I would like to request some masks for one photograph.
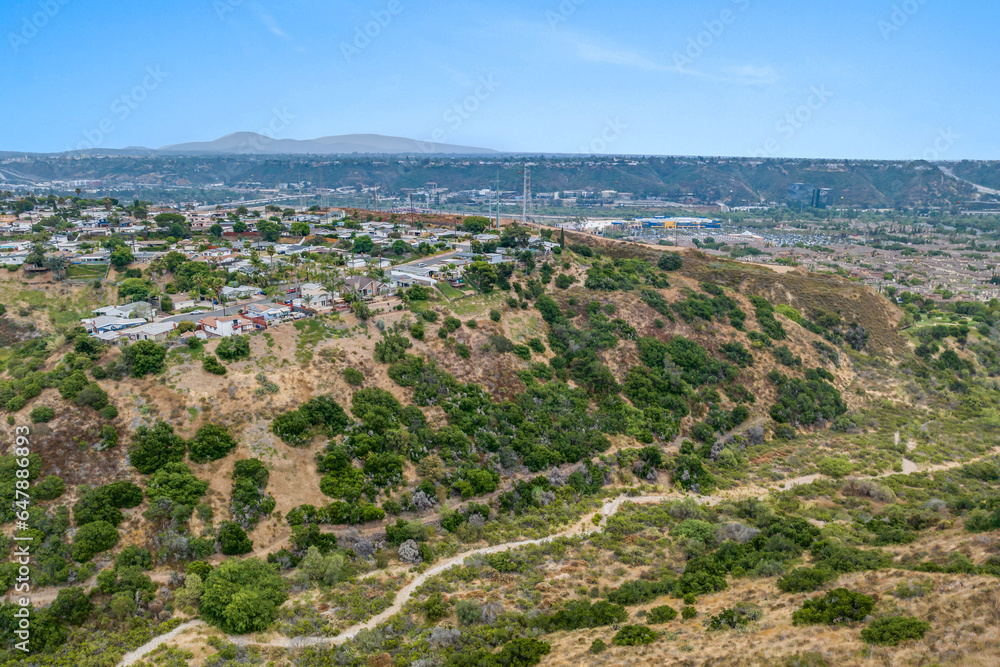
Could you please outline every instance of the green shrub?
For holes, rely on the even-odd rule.
[[[33,409],[29,415],[32,422],[36,424],[41,423],[47,423],[55,417],[55,410],[48,406],[38,406]]]
[[[667,252],[660,256],[657,262],[657,267],[664,271],[676,271],[682,268],[683,264],[683,261],[679,253]]]
[[[80,563],[88,561],[96,554],[112,548],[119,542],[119,535],[114,525],[106,521],[100,520],[82,525],[77,531],[73,539],[72,548],[72,558]]]
[[[208,483],[198,479],[183,462],[172,462],[165,465],[151,475],[146,488],[146,494],[150,501],[154,502],[162,498],[168,498],[176,504],[193,508],[197,504],[199,499],[208,490]]]
[[[824,569],[804,567],[800,567],[793,570],[784,576],[778,579],[777,584],[780,590],[787,593],[808,592],[816,590],[836,576],[833,572]]]
[[[109,421],[116,419],[119,415],[118,409],[113,405],[108,405],[103,408],[100,411],[101,416],[105,419]]]
[[[45,501],[52,500],[61,496],[65,490],[65,485],[62,479],[54,475],[50,475],[33,485],[32,492],[36,499]]]
[[[657,581],[648,581],[640,579],[626,582],[607,595],[608,602],[626,606],[644,603],[673,591],[673,583],[665,580]]]
[[[862,630],[861,637],[866,643],[885,646],[896,646],[905,641],[915,639],[921,639],[931,628],[930,624],[912,617],[895,616],[882,618],[875,620],[867,627]]]
[[[133,466],[142,474],[151,474],[169,462],[175,462],[183,460],[186,452],[187,442],[182,438],[174,434],[173,427],[163,421],[159,421],[151,429],[143,425],[136,429],[133,439],[133,445],[129,452],[129,459]]]
[[[628,619],[628,614],[624,607],[604,601],[599,601],[592,604],[585,600],[574,600],[566,603],[563,608],[550,615],[537,616],[529,622],[531,626],[540,628],[544,632],[571,631],[579,629],[605,626],[623,622]]]
[[[502,316],[499,310],[491,309],[490,314],[489,313],[490,319],[494,322],[500,322]]]
[[[604,652],[607,647],[605,643],[602,639],[598,638],[593,641],[589,649],[592,654],[599,654]]]
[[[204,463],[217,460],[226,456],[236,448],[238,444],[232,436],[227,428],[214,424],[206,424],[198,429],[194,437],[189,444],[191,460],[197,463]]]
[[[825,596],[814,598],[806,601],[801,608],[792,614],[793,625],[807,625],[816,624],[835,625],[861,621],[870,614],[874,606],[874,601],[872,597],[843,588],[838,588],[827,592]]]
[[[152,567],[153,563],[152,555],[148,550],[136,545],[128,545],[115,558],[115,568],[138,567],[144,570],[148,570]]]
[[[658,633],[643,625],[627,625],[622,627],[616,635],[612,638],[612,643],[617,646],[630,646],[650,644],[654,642],[659,637]]]
[[[343,375],[347,383],[353,386],[361,386],[364,380],[364,376],[362,372],[352,367],[349,367],[344,370]]]
[[[253,550],[253,544],[242,527],[238,523],[232,522],[225,522],[220,525],[218,540],[220,547],[220,551],[225,555],[236,555],[248,553]]]
[[[203,360],[203,370],[214,375],[223,376],[227,374],[227,368],[220,362],[216,356],[210,354],[206,354]]]
[[[761,611],[754,607],[741,605],[736,607],[724,609],[719,615],[712,616],[706,624],[707,629],[711,631],[741,629],[745,628],[754,622],[760,619],[763,615]]]
[[[853,464],[847,459],[843,457],[826,457],[819,462],[817,466],[821,473],[836,479],[842,478],[850,474],[854,469]]]
[[[529,347],[524,345],[516,345],[513,349],[514,354],[523,360],[527,361],[531,361],[531,351]]]
[[[695,618],[698,613],[694,606],[689,605],[683,607],[681,611],[682,618],[685,620],[689,620]]]
[[[256,557],[245,560],[229,559],[207,574],[204,581],[204,589],[198,614],[209,623],[227,633],[240,634],[265,631],[276,617],[280,606],[287,598],[287,582],[277,573],[277,567],[266,563]]]
[[[50,608],[50,613],[56,618],[72,626],[80,626],[89,618],[94,606],[85,590],[79,587],[70,587],[59,591]]]
[[[426,621],[429,623],[433,623],[447,616],[450,611],[450,606],[444,599],[441,593],[437,592],[431,594],[423,604],[422,607]]]
[[[249,358],[250,354],[250,341],[249,336],[243,335],[239,335],[224,338],[220,341],[215,351],[216,355],[221,359],[228,361],[234,361]]]
[[[675,609],[667,605],[662,605],[650,609],[647,614],[646,619],[647,622],[654,625],[666,623],[676,618],[678,613]]]

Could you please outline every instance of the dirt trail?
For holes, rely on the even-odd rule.
[[[323,644],[340,645],[353,638],[361,631],[372,629],[401,611],[417,589],[430,578],[461,564],[469,557],[498,553],[527,546],[543,544],[567,537],[586,536],[596,532],[605,526],[609,517],[616,513],[623,503],[647,504],[692,498],[698,503],[713,506],[725,501],[753,498],[763,500],[770,492],[788,490],[824,478],[820,473],[784,480],[778,486],[766,488],[757,486],[725,491],[708,496],[693,496],[676,493],[641,496],[632,496],[626,493],[606,501],[597,512],[587,515],[567,530],[540,539],[506,543],[471,550],[442,561],[420,574],[398,591],[391,607],[365,622],[354,625],[335,637],[313,636],[291,638],[281,637],[260,642],[247,637],[228,637],[235,644],[279,648],[296,648]],[[195,620],[187,622],[126,655],[117,667],[127,667],[185,630],[202,625],[202,621]],[[935,472],[959,467],[1000,453],[1000,446],[981,456],[970,461],[941,464],[922,469],[911,461],[904,461],[904,473],[890,472],[873,478],[881,478],[899,474],[907,475],[916,472]],[[595,515],[602,517],[597,525],[592,522]],[[363,576],[372,576],[381,572],[375,571]]]

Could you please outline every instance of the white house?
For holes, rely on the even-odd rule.
[[[198,322],[205,332],[211,335],[219,337],[228,337],[248,333],[256,330],[257,326],[250,320],[238,314],[236,315],[221,317],[210,317],[202,319]]]
[[[147,320],[142,318],[126,318],[107,316],[103,315],[95,318],[85,319],[81,320],[81,325],[91,334],[99,334],[114,331],[118,331],[135,327],[145,324]]]
[[[150,323],[128,330],[127,333],[128,338],[135,341],[146,340],[160,342],[165,341],[170,332],[177,328],[177,322],[160,322],[156,323]]]
[[[155,314],[152,306],[148,302],[140,301],[121,306],[108,306],[92,311],[96,316],[100,316],[127,319],[131,319],[133,314],[144,315],[150,317]]]
[[[251,304],[245,307],[244,312],[248,317],[252,317],[261,318],[269,322],[289,316],[292,310],[287,306],[281,305]]]

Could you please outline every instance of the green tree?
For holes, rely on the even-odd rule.
[[[287,599],[287,584],[277,571],[277,566],[266,563],[257,558],[250,558],[245,560],[229,559],[206,575],[199,611],[202,617],[209,623],[227,633],[240,634],[263,631],[275,620],[279,606]]]
[[[69,625],[78,626],[83,624],[89,617],[93,609],[93,604],[84,589],[79,587],[70,587],[59,591],[56,599],[52,604],[50,610],[51,614]]]
[[[168,463],[182,461],[186,451],[187,444],[184,439],[174,433],[173,427],[163,421],[159,421],[151,428],[142,425],[136,430],[133,439],[133,445],[129,452],[129,457],[132,464],[141,474],[151,474],[158,470]]]
[[[73,539],[72,550],[72,558],[78,562],[87,562],[96,554],[112,548],[119,542],[119,535],[114,525],[106,521],[97,521],[80,526]]]
[[[165,367],[166,350],[165,346],[146,340],[137,342],[124,348],[120,359],[125,362],[125,367],[129,369],[131,377],[140,378],[148,374],[157,374],[163,371]]]
[[[122,299],[127,299],[131,301],[144,301],[148,299],[155,289],[150,282],[140,278],[127,278],[118,283],[118,296]]]
[[[227,428],[214,424],[207,424],[198,429],[190,444],[190,454],[191,460],[197,463],[205,463],[223,458],[236,448],[237,443]]]
[[[220,224],[216,223],[209,228],[210,234],[217,239],[221,238],[223,234],[224,229]]]
[[[117,270],[122,270],[135,260],[133,253],[127,246],[120,246],[111,253],[109,261]]]
[[[242,527],[238,523],[232,522],[224,522],[220,527],[218,540],[220,545],[221,552],[225,555],[237,555],[252,552],[253,544]]]
[[[476,234],[480,234],[490,227],[490,219],[480,216],[469,216],[463,219],[462,230],[464,231]]]
[[[373,252],[375,248],[375,244],[369,236],[363,235],[355,239],[353,244],[352,251],[357,254],[369,254]]]
[[[199,498],[208,490],[208,483],[198,479],[183,462],[169,462],[152,474],[147,485],[146,494],[149,499],[154,502],[162,498],[167,498],[175,503],[193,507],[197,504]]]
[[[280,224],[267,220],[260,220],[256,225],[258,234],[265,242],[275,243],[280,240],[282,228]]]

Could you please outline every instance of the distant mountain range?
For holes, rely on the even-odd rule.
[[[331,136],[308,140],[274,139],[252,132],[237,132],[209,142],[193,142],[164,146],[155,151],[162,153],[200,154],[285,155],[384,154],[473,155],[498,154],[492,149],[419,141],[407,138],[369,134],[358,134]]]

